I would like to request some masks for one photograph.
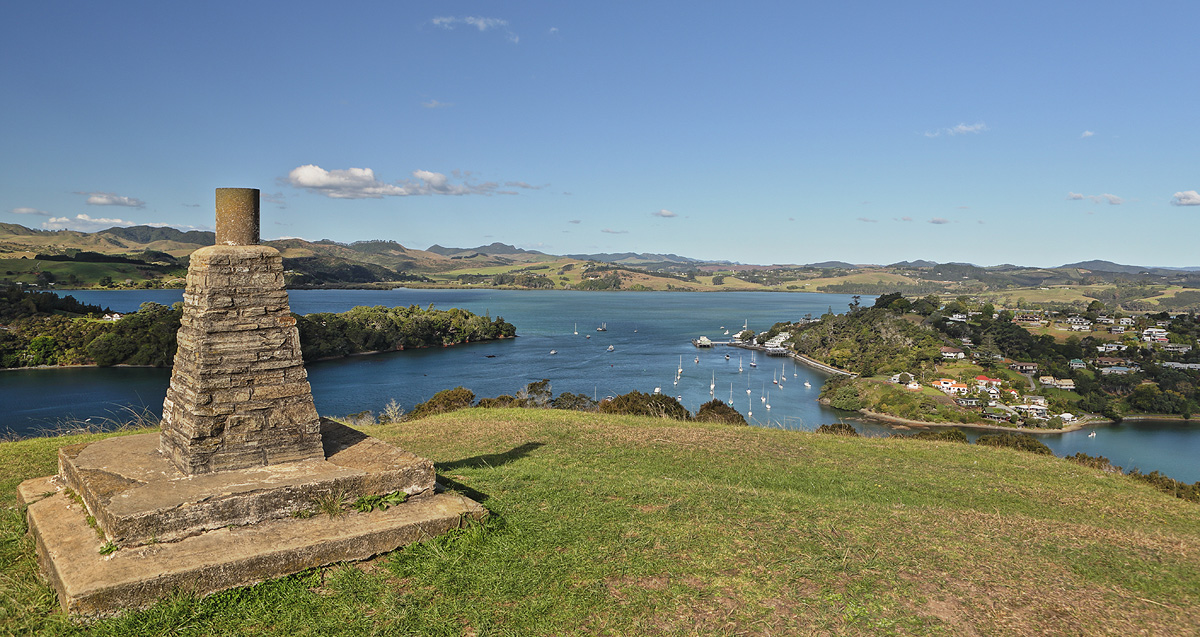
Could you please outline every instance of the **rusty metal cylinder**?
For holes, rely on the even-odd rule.
[[[216,245],[258,245],[260,238],[260,190],[253,188],[216,188]]]

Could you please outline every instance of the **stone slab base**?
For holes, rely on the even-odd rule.
[[[177,541],[123,548],[105,556],[99,553],[104,542],[87,522],[87,510],[56,486],[53,476],[24,482],[18,491],[28,504],[28,521],[42,569],[57,592],[61,607],[68,613],[92,616],[109,614],[124,609],[146,607],[176,589],[203,595],[231,588],[245,586],[311,568],[349,560],[361,560],[440,534],[486,516],[486,510],[474,501],[452,493],[427,493],[387,510],[364,513],[352,511],[334,519],[322,514],[307,519],[283,518],[265,520],[256,524],[212,530]]]
[[[328,419],[320,420],[324,458],[197,475],[182,474],[160,449],[158,433],[110,438],[95,442],[64,447],[59,451],[60,475],[63,484],[80,496],[108,540],[122,547],[182,539],[194,534],[231,525],[246,525],[273,518],[290,517],[293,513],[314,508],[316,500],[341,494],[349,502],[361,496],[403,491],[412,497],[433,489],[436,476],[431,462]]]

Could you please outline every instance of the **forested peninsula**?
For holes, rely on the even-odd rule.
[[[118,317],[107,308],[79,303],[72,296],[61,297],[49,292],[31,292],[12,286],[0,288],[0,368],[95,365],[102,366],[125,365],[168,367],[173,362],[183,303],[168,307],[151,302],[143,303],[137,312]],[[480,316],[460,309],[441,310],[430,307],[356,307],[346,312],[296,315],[304,359],[308,361],[363,353],[451,345],[513,337],[517,328],[500,317]]]

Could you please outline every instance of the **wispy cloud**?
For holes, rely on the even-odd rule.
[[[582,223],[582,220],[576,219],[572,220],[570,220],[569,223],[574,224],[578,224]]]
[[[1196,189],[1191,191],[1183,191],[1175,193],[1170,203],[1176,206],[1200,206],[1200,193]]]
[[[73,194],[85,195],[89,198],[85,201],[88,205],[107,206],[121,206],[139,208],[145,207],[145,202],[139,199],[132,197],[121,196],[110,192],[80,192],[78,191]]]
[[[136,222],[115,218],[93,218],[88,215],[80,213],[73,217],[53,217],[41,224],[43,229],[54,230],[73,230],[91,232],[117,226],[125,226],[140,225]],[[153,224],[160,226],[164,224]]]
[[[519,37],[508,28],[509,22],[503,19],[477,16],[458,17],[452,16],[434,17],[431,21],[434,25],[451,31],[461,24],[474,27],[481,32],[492,30],[503,30],[506,39],[515,44],[519,42]]]
[[[879,220],[863,217],[857,217],[857,221],[868,223],[877,223],[878,221]]]
[[[1080,137],[1083,138],[1087,138],[1095,135],[1094,131],[1084,130]]]
[[[294,168],[285,181],[292,186],[332,198],[347,199],[381,198],[394,196],[447,195],[459,196],[470,195],[517,194],[511,191],[498,191],[499,184],[492,182],[473,183],[469,171],[463,183],[452,183],[445,174],[423,170],[412,171],[414,179],[392,182],[385,182],[377,179],[373,170],[369,168],[353,168],[329,170],[311,164]]]
[[[281,209],[286,209],[286,201],[284,193],[280,192],[265,194],[261,194],[261,200],[275,205]]]
[[[422,106],[429,109],[446,108],[453,106],[452,103],[441,102],[435,99],[432,99],[421,103]]]
[[[977,134],[984,131],[989,130],[986,124],[982,122],[970,125],[962,123],[952,127],[944,128],[931,131],[926,131],[924,135],[931,138],[943,136],[955,136],[967,134]]]
[[[1099,195],[1084,195],[1079,193],[1069,192],[1067,200],[1088,200],[1094,203],[1099,203],[1106,202],[1111,205],[1120,205],[1124,203],[1124,199],[1116,195],[1106,193]]]
[[[665,209],[661,209],[661,210],[651,213],[653,217],[654,216],[664,218],[673,218],[678,216],[675,212]]]
[[[9,211],[14,214],[34,215],[41,216],[51,216],[51,212],[44,211],[39,209],[27,207],[17,207],[19,208],[14,208]]]
[[[912,222],[913,218],[910,216],[904,216],[900,218],[899,217],[898,221],[905,222]]]
[[[603,228],[600,232],[611,234],[627,234],[630,232],[627,230],[615,230],[607,228]]]
[[[534,190],[540,190],[545,186],[535,186],[523,181],[507,181],[503,183],[505,187],[511,187]]]
[[[938,225],[943,225],[953,223],[949,220],[944,218],[934,217],[928,221],[928,223]]]

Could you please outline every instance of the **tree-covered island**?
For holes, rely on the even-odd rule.
[[[137,312],[123,315],[49,292],[33,292],[10,286],[0,289],[0,368],[87,365],[133,365],[163,367],[172,365],[182,310],[182,302],[169,307],[150,302],[143,303]],[[296,317],[305,361],[364,353],[450,345],[514,337],[517,329],[501,317],[479,316],[461,309],[440,310],[430,307],[357,307],[342,313],[319,313]]]

